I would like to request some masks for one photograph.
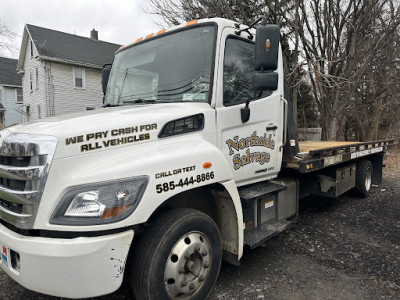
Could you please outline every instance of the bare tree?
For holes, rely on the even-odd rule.
[[[16,49],[16,48],[13,44],[13,42],[17,36],[17,34],[11,31],[0,19],[0,54],[4,56],[6,52],[13,53]]]
[[[367,70],[367,66],[377,51],[385,46],[387,40],[398,28],[400,20],[394,19],[385,28],[373,27],[374,43],[365,44],[365,37],[366,29],[369,25],[374,23],[375,12],[380,11],[392,2],[387,0],[353,1],[313,0],[309,1],[301,0],[299,6],[301,17],[301,25],[299,33],[308,67],[309,78],[312,85],[314,97],[321,115],[324,136],[326,140],[344,139],[344,134],[348,109],[355,96],[359,81],[363,78]],[[392,16],[397,16],[399,12],[398,7]]]
[[[366,71],[361,79],[357,88],[357,92],[352,105],[357,111],[357,114],[352,115],[360,139],[366,141],[375,140],[381,137],[385,138],[395,134],[400,122],[400,87],[397,80],[400,76],[400,53],[397,48],[400,43],[400,30],[391,31],[392,24],[399,20],[400,16],[399,10],[395,6],[393,1],[388,1],[384,6],[372,12],[374,19],[364,27],[364,31],[363,35],[364,41],[362,47],[375,50],[369,53],[371,56],[367,62],[365,67]],[[391,34],[386,36],[379,48],[374,48],[376,42],[380,37],[376,32],[390,32]]]

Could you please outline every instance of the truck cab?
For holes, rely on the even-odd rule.
[[[281,164],[285,117],[284,112],[286,101],[283,97],[284,76],[277,74],[283,74],[282,54],[278,49],[279,40],[276,41],[274,63],[270,70],[264,70],[275,76],[276,84],[268,89],[254,89],[253,80],[255,74],[255,53],[254,32],[237,34],[238,29],[231,22],[221,19],[210,21],[192,23],[188,26],[182,27],[174,31],[162,33],[163,37],[153,36],[138,41],[134,44],[120,50],[115,59],[105,97],[106,105],[111,106],[176,103],[183,108],[183,104],[199,105],[197,109],[201,114],[186,120],[204,126],[203,124],[212,124],[215,131],[212,142],[224,154],[232,172],[233,178],[238,186],[276,177],[280,170]],[[181,123],[185,130],[163,133],[162,138],[200,129],[200,127],[190,129],[186,124]],[[241,117],[241,112],[246,104],[252,117],[245,121]],[[211,110],[213,120],[205,120],[202,104]],[[253,168],[243,167],[252,164]]]
[[[207,19],[191,22],[150,34],[119,50],[112,65],[103,70],[104,107],[92,111],[54,117],[1,130],[0,177],[0,244],[2,251],[0,266],[11,277],[26,288],[42,293],[67,298],[83,298],[104,295],[116,291],[125,279],[137,299],[204,299],[210,294],[218,275],[222,258],[238,265],[246,244],[253,248],[287,228],[291,223],[287,220],[296,214],[299,195],[299,179],[294,176],[279,177],[283,163],[284,151],[298,153],[297,140],[290,135],[290,102],[285,91],[285,80],[279,30],[275,25],[246,26],[224,19]],[[370,154],[377,155],[385,149],[385,144]],[[340,162],[336,155],[331,164]]]

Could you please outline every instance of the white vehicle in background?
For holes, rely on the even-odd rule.
[[[233,264],[239,264],[245,244],[254,248],[286,229],[297,212],[299,198],[312,194],[336,196],[354,188],[363,196],[367,196],[372,183],[380,183],[382,176],[382,161],[384,152],[392,141],[361,143],[338,142],[328,147],[323,142],[300,145],[297,140],[285,77],[279,29],[276,25],[261,25],[252,29],[260,19],[248,27],[225,19],[204,19],[158,32],[119,50],[112,65],[103,69],[103,87],[105,92],[105,108],[83,113],[50,118],[1,130],[0,183],[0,226],[1,268],[12,278],[26,288],[45,294],[69,298],[95,297],[117,291],[125,278],[137,299],[204,299],[210,294],[217,278],[222,258]]]

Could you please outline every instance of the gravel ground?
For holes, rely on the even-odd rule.
[[[400,190],[400,152],[394,152],[386,161],[387,167],[384,172],[384,180],[382,185],[373,187],[369,198],[362,199],[347,195],[334,199],[311,197],[300,201],[300,216],[292,229],[254,250],[246,249],[239,268],[226,263],[222,263],[221,272],[211,299],[237,300],[242,299],[400,299],[400,204],[399,200]],[[45,296],[26,290],[0,271],[0,299],[33,299],[54,300],[59,298]],[[115,294],[98,298],[98,300],[113,299],[124,299],[123,295],[116,293]]]

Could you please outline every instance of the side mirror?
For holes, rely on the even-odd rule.
[[[259,25],[256,30],[255,53],[255,71],[253,85],[253,90],[261,90],[265,89],[272,90],[276,90],[278,85],[278,74],[274,72],[278,66],[278,58],[280,38],[280,30],[278,25]]]
[[[103,93],[104,95],[106,94],[107,86],[111,69],[112,64],[106,64],[103,66],[102,73],[102,82],[101,80]]]
[[[255,71],[273,71],[277,69],[278,59],[278,54],[280,39],[280,30],[278,25],[261,25],[256,28],[255,55]]]
[[[264,90],[276,90],[278,85],[278,73],[274,72],[255,72],[253,78],[253,88],[255,91]]]

